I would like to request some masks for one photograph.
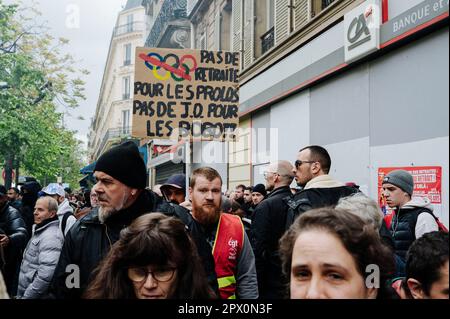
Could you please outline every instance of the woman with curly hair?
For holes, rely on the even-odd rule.
[[[194,243],[189,236],[183,223],[177,219],[157,213],[152,213],[139,217],[127,228],[122,231],[119,241],[115,243],[110,252],[96,270],[96,276],[89,286],[84,296],[87,299],[208,299],[215,298],[215,294],[208,284]]]
[[[280,252],[283,264],[283,270],[290,280],[290,297],[294,299],[369,299],[382,298],[384,292],[387,276],[392,273],[394,266],[392,253],[381,241],[379,236],[373,226],[365,222],[357,216],[345,210],[338,210],[330,208],[324,208],[305,212],[294,223],[280,241]]]

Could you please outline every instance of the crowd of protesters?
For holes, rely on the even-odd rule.
[[[0,184],[0,298],[35,299],[274,299],[448,299],[449,250],[448,231],[434,214],[432,205],[427,201],[413,197],[414,181],[408,172],[401,170],[391,172],[383,179],[383,194],[394,213],[388,218],[384,216],[377,202],[362,193],[356,185],[342,183],[329,175],[332,162],[327,150],[319,146],[309,146],[300,150],[295,162],[281,161],[270,163],[264,174],[266,183],[252,186],[240,185],[224,193],[222,177],[216,170],[206,167],[195,170],[187,183],[185,174],[173,175],[163,184],[150,189],[146,188],[146,167],[135,144],[127,142],[108,151],[97,160],[94,174],[97,182],[92,189],[74,192],[56,183],[43,187],[36,181],[30,181],[17,188],[6,189]]]

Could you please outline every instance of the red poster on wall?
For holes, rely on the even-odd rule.
[[[392,171],[397,170],[406,170],[412,174],[414,181],[414,192],[413,197],[425,197],[429,199],[432,204],[442,204],[442,167],[433,167],[411,167],[389,168],[379,168],[378,177],[378,195],[380,206],[385,214],[389,213],[382,191],[382,184],[384,177]]]

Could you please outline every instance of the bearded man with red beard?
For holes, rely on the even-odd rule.
[[[192,216],[197,223],[200,224],[204,235],[212,250],[215,264],[215,271],[218,283],[220,296],[223,299],[258,299],[258,288],[255,264],[255,257],[250,243],[241,220],[238,216],[222,213],[220,209],[222,198],[222,181],[221,177],[217,171],[207,167],[198,169],[191,175],[189,192],[192,203]]]
[[[60,299],[67,299],[80,298],[95,274],[94,270],[109,251],[111,247],[119,238],[121,230],[127,227],[137,218],[147,213],[155,212],[160,200],[153,191],[146,190],[147,170],[137,147],[133,142],[128,142],[113,148],[105,153],[97,160],[94,172],[97,182],[94,189],[98,195],[99,207],[95,208],[87,215],[75,223],[67,234],[58,264],[52,282],[50,292],[53,297]]]

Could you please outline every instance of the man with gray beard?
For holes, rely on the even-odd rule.
[[[134,220],[142,215],[155,211],[161,200],[151,191],[146,189],[147,170],[136,145],[132,142],[127,142],[108,151],[98,159],[94,172],[97,182],[94,189],[98,195],[99,206],[77,222],[67,233],[59,262],[52,281],[51,294],[56,298],[80,298],[85,289],[95,274],[94,270],[109,251],[111,247],[119,238],[121,230],[129,226]]]

